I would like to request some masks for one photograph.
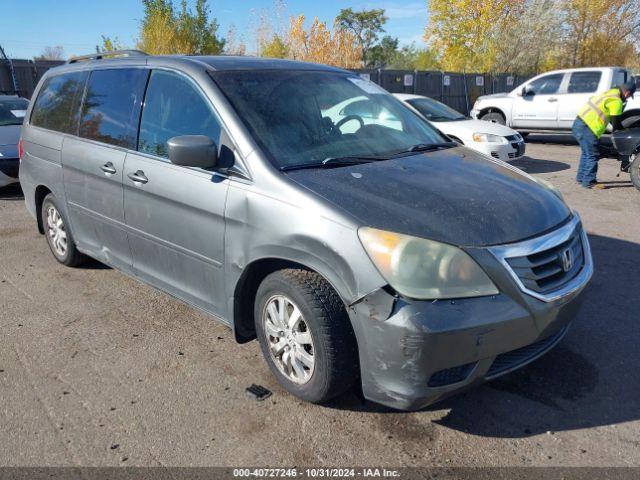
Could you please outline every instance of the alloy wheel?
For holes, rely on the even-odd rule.
[[[63,257],[66,255],[68,247],[67,242],[67,235],[64,223],[60,214],[54,205],[49,205],[47,208],[47,214],[46,218],[47,222],[47,235],[51,246],[59,257]]]
[[[300,385],[307,383],[313,375],[315,366],[315,359],[312,335],[304,318],[301,311],[293,301],[284,295],[274,295],[266,302],[263,312],[262,321],[271,356],[281,373],[291,381]]]

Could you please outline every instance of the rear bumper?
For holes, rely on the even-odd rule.
[[[492,379],[521,367],[541,356],[552,348],[562,339],[581,306],[581,295],[591,276],[591,258],[587,248],[588,260],[585,264],[585,274],[576,277],[575,282],[558,297],[536,298],[524,292],[495,256],[488,252],[470,252],[489,274],[501,293],[497,296],[456,300],[420,301],[396,298],[381,289],[351,307],[350,313],[358,341],[364,397],[369,400],[402,410],[419,409],[484,381]]]

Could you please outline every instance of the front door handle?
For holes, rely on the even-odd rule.
[[[103,172],[107,174],[111,174],[111,175],[116,173],[116,170],[112,162],[107,162],[107,163],[101,166],[100,168]]]
[[[148,182],[148,178],[145,175],[143,171],[139,170],[134,173],[130,173],[127,175],[129,179],[131,179],[133,182],[145,184]]]
[[[557,98],[551,97],[553,98],[549,98],[548,101],[549,102],[554,103],[552,102],[557,102],[558,100]]]

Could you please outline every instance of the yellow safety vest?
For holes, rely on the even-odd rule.
[[[605,92],[596,95],[590,98],[578,115],[591,130],[598,139],[604,134],[612,116],[616,116],[621,115],[624,107],[620,94],[620,90],[616,87]]]

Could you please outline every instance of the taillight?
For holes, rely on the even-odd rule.
[[[21,137],[18,143],[18,153],[20,161],[22,160],[24,153],[23,143],[23,139]]]

